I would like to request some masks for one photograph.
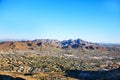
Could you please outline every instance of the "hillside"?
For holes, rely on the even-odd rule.
[[[106,79],[110,80],[120,79],[118,74],[120,73],[118,70],[119,70],[120,64],[120,46],[116,45],[118,46],[113,45],[111,46],[107,45],[103,45],[90,42],[79,39],[72,40],[72,39],[60,41],[56,40],[46,39],[37,39],[35,40],[29,41],[31,40],[25,41],[5,41],[0,43],[0,80],[5,80],[4,78],[8,79],[17,80],[17,79],[21,80],[101,80],[102,77],[102,80]],[[111,77],[107,77],[110,73]],[[97,78],[96,75],[99,75]]]

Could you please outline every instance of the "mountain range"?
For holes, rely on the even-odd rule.
[[[105,51],[106,49],[106,48],[98,44],[82,40],[83,39],[78,39],[72,40],[72,39],[60,41],[59,40],[47,39],[36,39],[34,40],[20,41],[5,41],[0,43],[0,51],[4,51],[19,50],[37,50],[42,48],[46,49],[44,48],[49,48],[47,49],[52,48],[67,49],[72,49],[70,48],[74,49],[89,50],[93,50],[97,51],[95,50],[101,51]]]

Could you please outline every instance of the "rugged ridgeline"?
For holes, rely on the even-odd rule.
[[[0,45],[0,51],[5,51],[20,50],[37,50],[42,49],[40,50],[45,49],[57,48],[60,49],[72,49],[70,48],[74,49],[87,50],[102,51],[106,51],[106,48],[97,44],[92,43],[90,42],[84,41],[80,39],[72,40],[72,39],[60,41],[56,40],[46,39],[35,39],[37,40],[29,41],[9,41],[1,42]]]
[[[101,46],[98,44],[93,43],[85,41],[80,39],[77,39],[75,40],[70,39],[68,40],[61,41],[62,46],[63,50],[65,48],[69,48],[67,49],[71,48],[75,49],[88,50],[92,50],[97,51],[95,50],[101,51],[105,51],[106,50],[105,47]]]

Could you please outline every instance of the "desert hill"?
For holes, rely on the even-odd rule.
[[[37,50],[41,48],[48,48],[48,49],[52,48],[67,49],[72,49],[70,48],[74,49],[89,50],[93,50],[104,51],[106,50],[105,47],[99,45],[89,42],[79,39],[72,40],[72,39],[60,41],[56,40],[46,39],[35,39],[37,40],[29,41],[9,41],[1,42],[0,45],[0,51],[5,51],[20,50]]]

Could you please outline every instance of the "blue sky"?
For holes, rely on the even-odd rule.
[[[45,38],[62,40],[65,39],[73,39],[80,38],[84,40],[95,42],[101,42],[120,43],[120,0],[0,0],[0,39],[38,39]]]

